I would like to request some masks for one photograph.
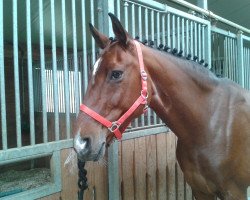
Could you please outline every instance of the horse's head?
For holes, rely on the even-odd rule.
[[[102,50],[100,56],[94,65],[92,75],[83,102],[85,108],[88,108],[96,114],[101,116],[110,122],[116,122],[131,106],[141,94],[142,88],[142,81],[137,52],[133,39],[129,35],[124,29],[118,19],[114,15],[110,14],[108,15],[111,17],[113,29],[115,36],[115,40],[112,41],[106,36],[101,33],[90,24],[90,31],[97,44]],[[76,130],[74,142],[74,147],[76,150],[80,159],[87,160],[92,160],[96,161],[104,155],[105,149],[114,137],[114,133],[112,133],[112,129],[119,129],[122,133],[131,121],[131,120],[143,113],[144,105],[146,103],[141,103],[135,110],[122,124],[116,124],[112,127],[107,127],[102,124],[91,116],[85,112],[80,111],[76,125]],[[142,97],[149,95],[150,100],[150,87],[148,90]]]

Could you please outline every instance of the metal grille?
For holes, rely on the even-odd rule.
[[[115,13],[120,18],[123,23],[125,28],[131,35],[133,37],[139,36],[141,41],[147,40],[148,42],[153,41],[154,43],[153,47],[156,48],[161,44],[166,45],[171,48],[176,48],[178,51],[183,50],[183,56],[190,54],[193,56],[198,56],[198,59],[204,59],[204,62],[210,63],[210,43],[206,41],[210,38],[209,27],[209,22],[200,18],[194,16],[180,11],[162,4],[156,2],[152,7],[152,3],[128,1],[115,1]],[[164,125],[160,119],[150,108],[148,112],[132,122],[132,129],[142,128],[148,128],[161,125]]]

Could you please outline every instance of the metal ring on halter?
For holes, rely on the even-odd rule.
[[[147,72],[146,74],[145,70],[141,70],[141,76],[144,81],[148,80],[147,79]]]
[[[111,132],[115,132],[118,128],[119,130],[120,125],[121,124],[119,124],[115,121],[116,122],[112,122],[112,126],[108,128]]]
[[[141,90],[141,95],[146,101],[148,97],[148,92],[146,92],[146,96],[142,93],[145,91]]]

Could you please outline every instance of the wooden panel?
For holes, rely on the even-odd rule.
[[[61,151],[61,164],[62,174],[62,185],[61,198],[64,199],[77,199],[77,190],[78,186],[77,185],[78,175],[78,171],[74,169],[78,169],[77,167],[73,167],[74,171],[70,171],[69,168],[64,167],[64,163],[68,156],[71,150],[72,149],[65,149]],[[75,159],[73,163],[77,163],[77,160],[75,156]]]
[[[176,162],[176,175],[177,173],[176,179],[176,183],[177,189],[176,187],[177,195],[177,199],[180,200],[184,200],[185,198],[185,187],[184,176],[179,165],[177,161]],[[176,141],[176,148],[177,146],[177,141],[178,141],[177,137],[175,137]]]
[[[167,160],[166,157],[167,148],[166,139],[166,133],[163,133],[156,136],[157,141],[157,174],[156,172],[157,180],[157,199],[160,200],[166,200],[167,198],[167,192],[166,171]]]
[[[134,198],[134,181],[133,183],[134,177],[133,179],[134,173],[134,163],[133,165],[134,157],[134,140],[128,140],[123,142],[122,143],[122,173],[123,177],[122,188],[122,200],[133,200]]]
[[[95,188],[94,186],[95,195],[95,199],[106,200],[108,200],[108,195],[103,195],[106,194],[107,194],[108,188],[107,171],[106,159],[104,160],[102,160],[97,163],[94,163],[94,182]]]
[[[108,188],[107,169],[106,162],[104,161],[98,163],[96,162],[87,162],[86,165],[87,175],[89,187],[84,193],[84,200],[108,200]],[[76,166],[71,169],[68,167],[64,167],[64,163],[68,156],[71,149],[65,149],[61,151],[61,157],[62,179],[62,191],[59,193],[54,194],[40,199],[43,200],[59,200],[78,199],[77,197],[78,185],[77,187],[78,175],[78,170],[77,166]],[[74,159],[73,163],[77,163],[77,160],[75,156],[75,160]]]
[[[157,195],[156,194],[156,136],[154,135],[150,136],[148,136],[146,137],[147,153],[147,173],[146,177],[147,189],[147,199],[150,200],[155,200]]]
[[[147,199],[146,198],[146,141],[145,137],[143,137],[135,140],[135,176],[134,174],[135,180],[135,200]]]
[[[92,200],[94,195],[94,169],[93,171],[94,167],[94,163],[92,162],[87,162],[86,165],[87,174],[88,184],[89,186],[87,190],[85,190],[84,195],[84,199],[88,200]]]
[[[193,198],[192,194],[192,190],[190,186],[186,183],[185,184],[185,200],[192,200]]]
[[[122,143],[119,143],[118,150],[118,155],[119,171],[119,177],[120,189],[119,187],[120,191],[120,200],[122,200],[123,188],[123,179],[121,165],[122,167]]]
[[[144,137],[123,141],[119,148],[119,157],[121,188],[121,200],[127,199],[144,200],[151,200],[149,199],[158,200],[193,200],[191,188],[186,184],[181,170],[176,160],[176,147],[177,137],[172,133],[163,133],[161,134]]]
[[[166,153],[167,159],[167,168],[166,166],[167,174],[167,184],[168,200],[176,200],[176,182],[175,178],[176,172],[175,168],[176,160],[176,154],[175,135],[172,133],[168,133],[166,138],[167,144],[167,155]]]
[[[185,200],[185,186],[184,177],[180,167],[178,163],[176,163],[176,169],[177,175],[176,179],[177,185],[177,199],[180,200]]]

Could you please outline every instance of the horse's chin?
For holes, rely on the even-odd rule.
[[[87,154],[81,154],[81,152],[78,153],[77,156],[78,154],[78,159],[82,161],[92,161],[96,162],[100,160],[104,157],[105,153],[106,147],[105,143],[102,143],[102,144],[98,150],[94,152],[89,151]]]
[[[105,143],[103,143],[100,148],[98,152],[95,156],[95,157],[93,161],[99,161],[100,159],[104,157],[105,153],[106,147]]]

